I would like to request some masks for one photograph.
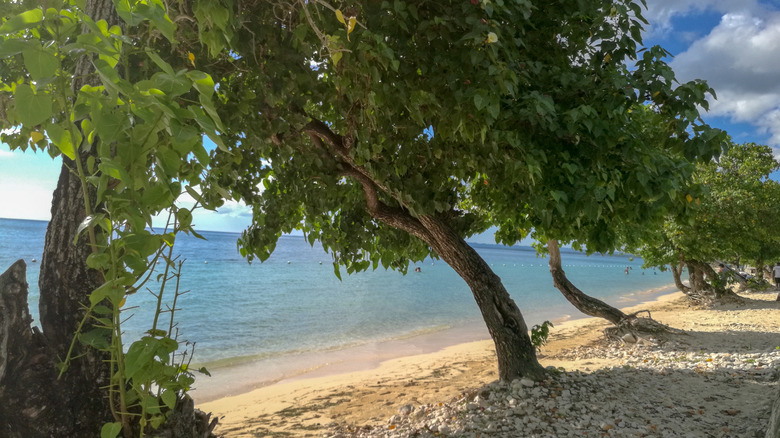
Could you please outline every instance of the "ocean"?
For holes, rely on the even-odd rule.
[[[432,259],[417,265],[422,272],[414,272],[413,266],[406,275],[382,269],[349,275],[342,269],[342,282],[335,276],[330,256],[316,243],[312,248],[301,235],[281,237],[273,255],[266,261],[249,263],[237,253],[236,241],[238,234],[202,231],[205,241],[186,235],[177,237],[175,250],[184,261],[180,290],[190,291],[179,298],[176,315],[179,340],[195,343],[194,362],[218,369],[223,366],[266,361],[274,371],[262,378],[269,381],[317,367],[316,360],[328,362],[345,351],[386,342],[403,341],[408,345],[438,337],[442,344],[489,338],[478,309],[465,282],[444,262]],[[642,259],[626,255],[589,256],[563,247],[561,251],[566,274],[583,291],[618,307],[644,302],[675,290],[670,272],[642,269]],[[498,275],[522,311],[529,327],[547,320],[558,321],[583,316],[553,287],[546,258],[539,258],[531,247],[472,244]],[[37,321],[38,290],[37,281],[47,222],[0,219],[0,271],[21,257],[27,262],[31,313]],[[140,291],[128,299],[125,315],[125,340],[137,337],[151,326],[154,297],[147,291]]]

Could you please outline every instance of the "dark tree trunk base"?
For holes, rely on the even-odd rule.
[[[74,396],[71,379],[57,379],[57,356],[44,336],[36,329],[31,328],[32,319],[29,313],[25,261],[19,260],[0,276],[0,437],[7,438],[52,437],[77,437],[91,438],[99,435],[100,426],[87,426],[86,418],[74,417],[74,411],[92,416],[90,425],[113,421],[102,412],[92,412],[83,409],[84,401]],[[165,438],[212,438],[217,419],[210,419],[210,415],[196,409],[190,396],[181,398],[163,426],[153,435]]]

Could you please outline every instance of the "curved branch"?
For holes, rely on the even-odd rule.
[[[564,296],[567,300],[571,303],[580,311],[590,316],[599,317],[603,318],[616,325],[620,324],[627,317],[624,313],[618,309],[611,306],[602,301],[588,295],[579,290],[568,278],[562,268],[562,262],[557,240],[551,239],[548,242],[549,258],[549,266],[554,285]]]
[[[344,137],[335,133],[325,124],[318,120],[313,120],[304,127],[302,131],[308,134],[313,144],[323,150],[329,150],[338,157],[342,166],[341,175],[356,179],[362,186],[365,194],[367,211],[375,219],[395,228],[401,229],[430,244],[431,236],[425,227],[404,208],[390,206],[379,199],[378,189],[385,193],[390,194],[389,189],[374,179],[363,167],[356,164],[348,154],[348,149],[344,144]]]

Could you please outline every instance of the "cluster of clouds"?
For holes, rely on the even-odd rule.
[[[650,0],[648,5],[647,17],[651,24],[647,31],[647,38],[660,39],[669,34],[688,39],[689,46],[674,57],[671,64],[681,82],[698,78],[705,79],[717,94],[717,99],[710,102],[710,115],[725,118],[731,122],[752,125],[769,145],[780,151],[780,3],[771,1],[743,0]],[[704,16],[720,16],[720,21],[711,29],[706,29],[702,32],[681,28],[683,24]]]

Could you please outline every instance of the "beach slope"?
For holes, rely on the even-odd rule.
[[[701,307],[690,306],[681,294],[667,295],[654,302],[622,310],[629,312],[647,308],[656,320],[686,332],[662,343],[651,341],[619,346],[605,342],[602,333],[608,322],[592,318],[570,321],[554,326],[549,343],[540,351],[540,363],[561,370],[542,382],[516,381],[506,385],[498,384],[492,342],[488,340],[455,345],[436,352],[387,360],[374,368],[331,375],[305,375],[234,396],[199,404],[199,408],[220,418],[219,434],[229,437],[286,436],[598,436],[763,437],[778,388],[778,368],[780,364],[780,302],[774,301],[777,292],[743,294],[746,303]]]

